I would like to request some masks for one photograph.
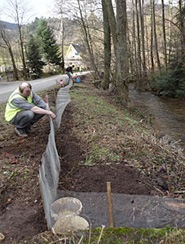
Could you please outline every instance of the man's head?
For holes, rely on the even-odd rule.
[[[31,87],[30,83],[26,82],[24,82],[20,84],[19,89],[20,92],[22,96],[26,98],[29,97],[32,87]]]

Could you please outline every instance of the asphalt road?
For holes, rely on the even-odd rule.
[[[59,83],[60,79],[67,79],[67,75],[58,75],[54,76],[45,78],[28,81],[32,86],[35,92],[36,90],[36,92],[47,89]],[[18,85],[24,81],[17,81],[15,82],[0,82],[0,103],[2,104],[6,102],[7,102],[8,99],[13,90],[20,86]]]

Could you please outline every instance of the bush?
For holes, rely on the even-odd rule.
[[[173,97],[181,97],[185,95],[185,69],[181,64],[174,69],[173,70],[171,69],[165,71],[159,72],[161,73],[154,77],[154,81],[155,81],[153,85],[154,90],[156,91],[158,95],[168,96]]]

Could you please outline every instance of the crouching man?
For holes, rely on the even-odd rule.
[[[15,125],[15,131],[19,137],[27,137],[31,129],[31,126],[45,115],[47,115],[54,119],[56,118],[56,116],[53,112],[46,109],[46,103],[32,90],[32,86],[27,82],[24,82],[20,84],[20,85],[10,96],[7,103],[5,111],[5,120],[14,125]]]

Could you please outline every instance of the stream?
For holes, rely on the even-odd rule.
[[[185,149],[185,100],[182,100],[174,98],[158,97],[149,92],[140,92],[136,90],[133,86],[130,86],[129,93],[130,98],[132,106],[135,106],[133,107],[146,111],[148,115],[149,114],[154,118],[152,122],[153,125],[156,130],[159,131],[162,136],[167,135],[174,141],[180,141],[180,144],[183,149]]]

